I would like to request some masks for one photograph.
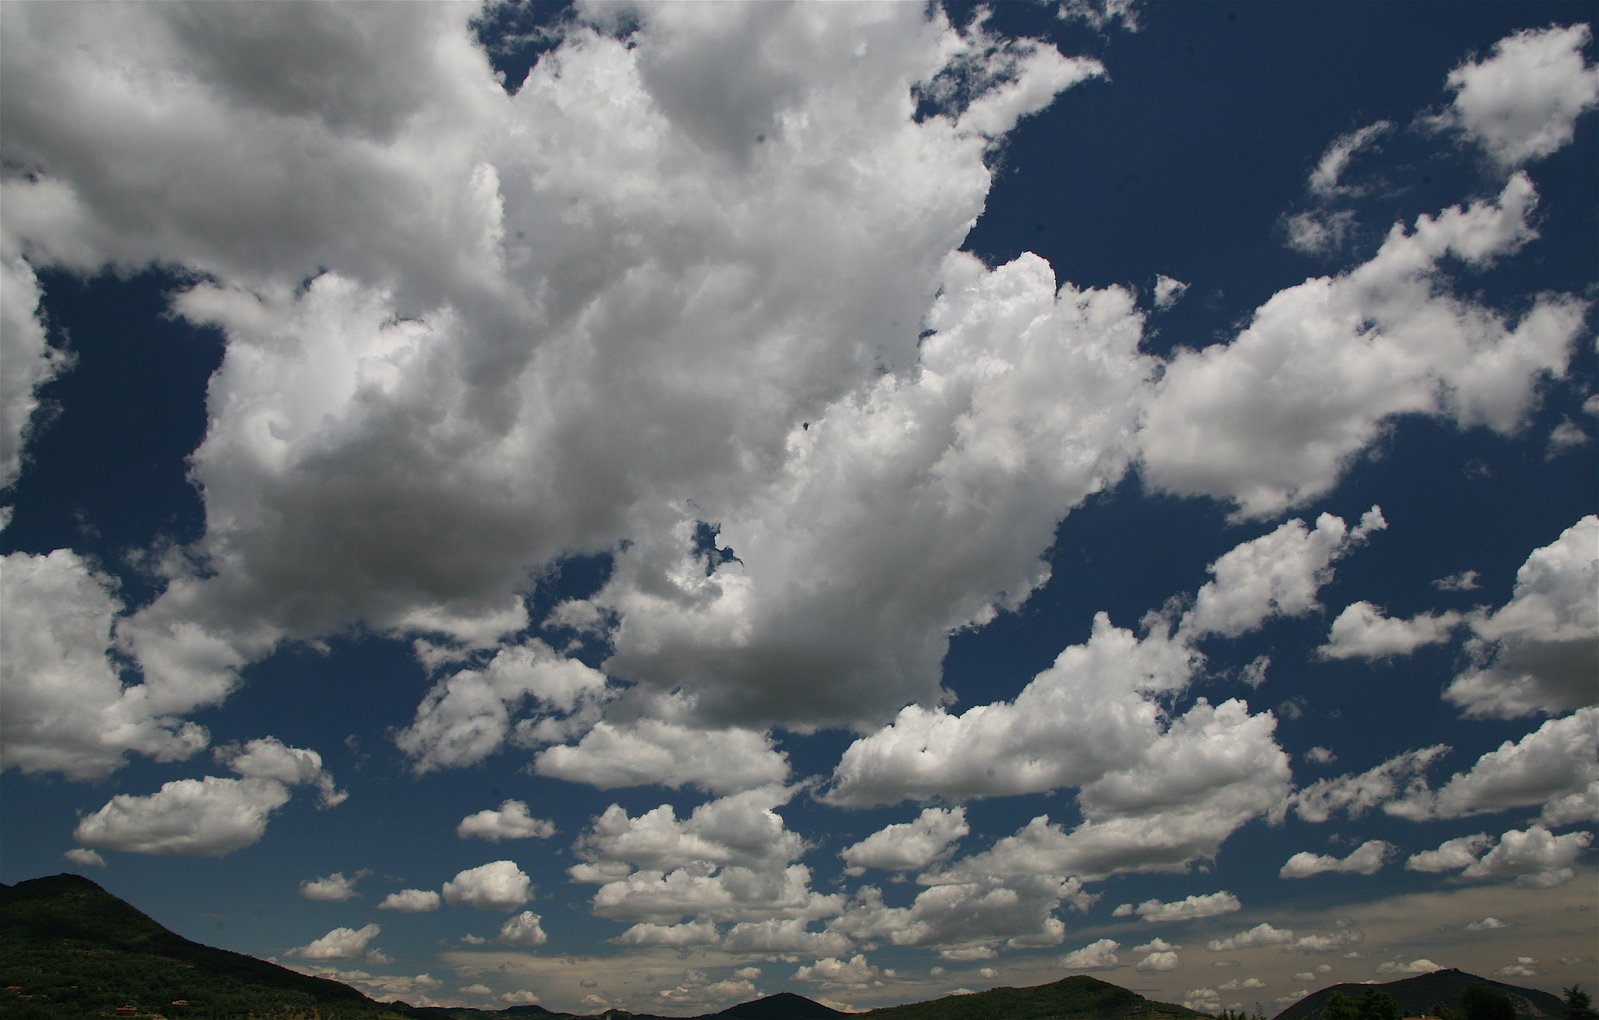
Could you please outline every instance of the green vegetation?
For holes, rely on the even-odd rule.
[[[1047,985],[1025,988],[998,988],[976,994],[948,997],[928,1002],[872,1010],[866,1015],[876,1020],[1054,1020],[1058,1018],[1092,1017],[1101,1020],[1179,1020],[1206,1016],[1183,1007],[1150,1001],[1126,989],[1090,977],[1078,975]]]
[[[1599,1011],[1594,1010],[1589,994],[1581,989],[1579,985],[1574,985],[1563,990],[1566,1020],[1599,1020]]]
[[[134,1005],[146,1016],[276,1020],[403,1020],[410,1011],[378,1004],[343,984],[300,974],[254,958],[193,943],[173,933],[87,879],[62,874],[0,888],[0,985],[1,1007],[8,1017],[92,1018],[112,1014],[119,1006]]]
[[[1546,992],[1514,986],[1470,975],[1452,968],[1378,985],[1344,983],[1320,990],[1283,1010],[1274,1020],[1373,1020],[1387,1016],[1391,1004],[1394,1020],[1406,1016],[1434,1016],[1444,1020],[1475,1020],[1464,1003],[1469,989],[1476,986],[1481,993],[1491,993],[1493,1009],[1504,1010],[1500,998],[1509,1004],[1510,1014],[1494,1014],[1506,1020],[1559,1020],[1567,1015],[1566,1005],[1557,997]]]

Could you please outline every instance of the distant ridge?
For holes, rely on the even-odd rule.
[[[719,1020],[800,1020],[822,1020],[849,1015],[793,993],[785,992],[733,1006],[713,1016]]]
[[[1186,1020],[1190,1018],[1210,1019],[1208,1015],[1180,1006],[1152,1001],[1127,989],[1084,975],[1076,975],[1050,984],[1021,988],[1001,987],[978,993],[953,996],[915,1004],[879,1008],[863,1014],[873,1020],[1046,1020],[1093,1017],[1097,1020]]]
[[[1295,1003],[1275,1016],[1274,1020],[1321,1020],[1327,999],[1335,992],[1341,992],[1354,1002],[1369,988],[1376,988],[1394,997],[1403,1016],[1416,1016],[1432,1012],[1435,1005],[1440,1002],[1460,1009],[1462,993],[1472,985],[1481,985],[1504,993],[1510,997],[1520,1018],[1563,1018],[1565,1014],[1563,1001],[1551,993],[1507,984],[1451,968],[1381,984],[1342,983],[1325,988]]]

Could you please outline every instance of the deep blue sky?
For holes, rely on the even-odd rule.
[[[1599,504],[1595,487],[1598,78],[1587,4],[1202,4],[1091,7],[774,6],[601,8],[127,7],[102,23],[73,8],[6,6],[0,63],[6,462],[0,881],[79,870],[187,937],[341,977],[385,999],[696,1014],[783,989],[858,1008],[1087,971],[1165,1001],[1275,1011],[1315,987],[1451,967],[1545,989],[1594,980]],[[534,820],[498,842],[457,832],[464,818],[516,803]]]

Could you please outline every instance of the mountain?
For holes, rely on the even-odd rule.
[[[328,1020],[399,1020],[413,1015],[408,1008],[383,1005],[338,982],[307,976],[249,956],[200,945],[177,935],[89,880],[75,875],[58,875],[0,887],[0,989],[16,986],[20,991],[1,992],[6,1017],[94,1017],[128,1004],[146,1011],[166,1010],[175,1001],[188,1000],[185,1016],[207,1017],[320,1015]]]
[[[790,1020],[825,1020],[848,1015],[793,993],[784,992],[735,1006],[714,1015],[717,1020]]]
[[[1472,985],[1481,985],[1504,993],[1510,997],[1520,1018],[1562,1018],[1566,1015],[1563,1001],[1551,993],[1512,985],[1476,976],[1454,969],[1448,969],[1382,984],[1343,983],[1325,988],[1295,1003],[1278,1014],[1273,1020],[1320,1020],[1328,998],[1335,992],[1341,992],[1353,1002],[1370,988],[1376,988],[1392,996],[1398,1005],[1402,1016],[1437,1015],[1436,1005],[1441,1003],[1459,1010],[1464,991]]]
[[[973,994],[953,996],[922,1003],[876,1009],[864,1015],[874,1020],[1050,1020],[1091,1017],[1097,1020],[1182,1020],[1209,1017],[1184,1007],[1152,1001],[1126,989],[1083,975],[1077,975],[1046,985],[1021,988],[1004,987]]]

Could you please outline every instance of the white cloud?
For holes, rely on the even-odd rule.
[[[848,866],[847,873],[858,876],[871,868],[894,871],[916,870],[926,868],[947,855],[959,839],[970,832],[964,808],[956,807],[951,809],[927,808],[913,822],[892,824],[841,851],[840,855]]]
[[[1360,601],[1347,606],[1332,624],[1327,643],[1317,650],[1319,655],[1333,659],[1366,658],[1382,658],[1407,655],[1422,646],[1446,642],[1466,618],[1457,612],[1420,614],[1407,620],[1387,617],[1380,608],[1368,602]]]
[[[39,308],[41,293],[32,265],[13,250],[17,242],[8,231],[0,230],[0,357],[7,369],[0,377],[0,493],[4,493],[19,477],[32,420],[39,406],[38,389],[72,365],[72,358],[64,351],[50,346]]]
[[[790,771],[786,755],[774,748],[770,736],[744,728],[704,730],[667,720],[647,718],[624,724],[600,721],[576,744],[547,748],[536,757],[535,769],[539,774],[607,789],[630,786],[661,785],[675,788],[690,784],[708,792],[725,794],[786,781]]]
[[[811,872],[807,866],[795,864],[780,868],[753,869],[739,866],[721,868],[697,864],[669,871],[639,870],[603,882],[593,897],[593,912],[600,917],[631,923],[672,924],[686,917],[723,921],[761,921],[779,919],[812,920],[837,914],[844,900],[840,895],[823,895],[810,888]],[[588,881],[575,868],[573,878]]]
[[[634,947],[663,946],[675,948],[714,945],[720,942],[721,937],[715,924],[707,921],[697,921],[673,925],[642,923],[633,925],[616,938],[618,943]]]
[[[944,959],[969,960],[993,958],[1000,943],[1013,948],[1036,948],[1058,945],[1064,937],[1065,926],[1054,914],[1065,902],[1084,909],[1094,898],[1083,894],[1080,881],[1041,874],[1009,876],[983,874],[968,879],[957,875],[924,876],[923,882],[935,883],[919,892],[908,907],[891,907],[883,902],[880,889],[869,885],[859,890],[839,917],[829,922],[828,928],[862,941],[882,940],[892,945],[937,948]]]
[[[319,805],[324,808],[337,806],[347,800],[347,794],[337,789],[334,779],[323,767],[321,755],[314,750],[287,746],[275,737],[253,739],[243,745],[231,744],[218,747],[212,752],[216,761],[245,778],[275,781],[291,787],[304,785],[313,786],[318,790]]]
[[[345,902],[360,896],[355,887],[356,883],[368,873],[364,870],[350,876],[345,876],[342,871],[300,882],[299,894],[304,898],[316,901],[331,902]]]
[[[1031,680],[1014,701],[980,705],[954,716],[943,708],[904,707],[891,725],[853,743],[843,754],[824,799],[836,804],[862,806],[908,798],[963,797],[1033,792],[1091,782],[1112,769],[1131,766],[1159,735],[1158,708],[1142,694],[1182,688],[1193,672],[1194,652],[1157,632],[1142,638],[1114,626],[1104,613],[1096,615],[1088,642],[1063,649],[1052,666]]]
[[[1353,210],[1341,210],[1333,212],[1318,210],[1297,213],[1286,217],[1282,221],[1288,247],[1307,255],[1328,255],[1343,247],[1355,227],[1355,216]]]
[[[79,847],[75,847],[64,852],[63,857],[75,864],[85,867],[106,867],[106,862],[100,854],[93,850]]]
[[[728,929],[722,947],[728,952],[767,956],[778,955],[797,955],[818,958],[829,955],[838,956],[849,950],[853,944],[848,937],[838,932],[809,930],[807,920],[800,918],[741,921]]]
[[[1269,923],[1263,922],[1255,927],[1221,939],[1212,940],[1205,946],[1209,952],[1227,952],[1258,947],[1291,943],[1295,937],[1292,930],[1277,928]]]
[[[1359,195],[1361,190],[1343,182],[1343,177],[1353,156],[1362,149],[1373,146],[1378,138],[1392,130],[1394,126],[1390,121],[1378,121],[1338,137],[1325,152],[1307,181],[1307,187],[1312,194],[1322,198],[1332,198],[1345,195]]]
[[[1501,929],[1509,926],[1508,923],[1492,916],[1468,923],[1464,929],[1468,931],[1488,931]]]
[[[497,936],[500,942],[509,945],[527,948],[534,948],[545,944],[548,940],[546,933],[542,929],[540,916],[532,911],[524,911],[503,923]]]
[[[1372,507],[1352,532],[1341,518],[1323,513],[1310,530],[1299,519],[1288,521],[1269,534],[1236,547],[1207,567],[1213,578],[1198,590],[1193,607],[1183,616],[1179,631],[1195,638],[1218,634],[1232,638],[1259,628],[1263,622],[1275,616],[1299,617],[1319,608],[1317,593],[1332,577],[1332,564],[1365,542],[1371,533],[1387,528],[1379,507]]]
[[[1510,602],[1472,623],[1474,638],[1467,646],[1475,665],[1455,677],[1444,696],[1470,716],[1515,717],[1534,714],[1556,714],[1594,702],[1594,648],[1599,632],[1599,517],[1591,514],[1565,530],[1553,543],[1533,551],[1519,570]]]
[[[578,855],[591,866],[627,865],[646,870],[668,871],[693,865],[780,869],[806,849],[802,837],[786,828],[784,821],[774,810],[792,798],[797,789],[770,785],[697,805],[687,819],[679,820],[671,804],[663,804],[634,818],[615,803],[597,817],[574,845]]]
[[[202,727],[177,718],[198,704],[160,683],[124,687],[111,653],[113,625],[121,609],[113,583],[78,554],[62,548],[43,556],[11,552],[0,563],[0,669],[0,764],[29,773],[55,772],[81,780],[100,779],[120,768],[129,749],[166,761],[188,758],[207,745],[208,735]]]
[[[106,19],[10,15],[5,36],[9,159],[39,173],[7,180],[8,225],[28,258],[79,269],[179,264],[208,280],[173,299],[180,315],[223,332],[227,351],[209,386],[209,431],[191,461],[208,528],[161,597],[127,621],[127,644],[148,676],[225,694],[243,667],[285,639],[310,639],[356,625],[485,648],[521,626],[530,574],[564,554],[618,551],[616,570],[589,617],[612,639],[611,672],[660,692],[690,686],[701,726],[880,722],[905,702],[935,703],[947,633],[1017,604],[1041,583],[1056,520],[1122,472],[1137,390],[1154,362],[1138,355],[1139,314],[1125,291],[1062,292],[1036,256],[995,271],[954,253],[988,196],[990,147],[1017,121],[1103,68],[1038,42],[992,39],[980,23],[957,30],[937,8],[828,6],[708,15],[691,5],[642,9],[627,42],[589,27],[610,14],[582,11],[513,97],[501,89],[460,8],[398,13],[273,9],[249,20],[134,6]],[[513,708],[492,689],[450,701],[447,678],[400,737],[420,770],[477,761],[502,745]],[[690,541],[697,520],[715,521],[742,559],[707,579]],[[295,85],[251,72],[233,65],[239,51],[290,64]],[[175,179],[199,182],[172,211],[139,199]],[[100,137],[120,151],[115,167],[81,157],[71,138]],[[949,500],[903,499],[924,482],[943,488]],[[918,119],[917,95],[945,109]],[[731,52],[766,52],[772,59],[725,61]],[[907,425],[901,446],[873,450]]]
[[[1401,813],[1393,809],[1393,801],[1402,794],[1413,797],[1418,790],[1425,790],[1427,767],[1451,750],[1449,746],[1441,744],[1404,752],[1362,773],[1344,775],[1315,782],[1292,795],[1290,803],[1295,814],[1303,820],[1316,823],[1325,822],[1340,812],[1353,819],[1380,805],[1385,805],[1391,813]]]
[[[1484,754],[1467,772],[1457,773],[1435,793],[1423,785],[1412,789],[1404,799],[1385,806],[1390,813],[1414,819],[1463,817],[1524,807],[1544,806],[1544,820],[1552,824],[1568,824],[1579,821],[1599,821],[1599,762],[1595,755],[1595,733],[1599,731],[1599,708],[1585,708],[1562,718],[1550,720],[1516,742],[1507,740],[1497,749]]]
[[[857,954],[847,960],[829,958],[817,960],[814,964],[800,967],[795,972],[793,979],[828,986],[853,987],[866,987],[880,982],[880,977],[886,974],[892,977],[893,971],[884,972],[868,962],[863,954]]]
[[[1409,961],[1393,960],[1382,963],[1377,967],[1376,972],[1380,975],[1405,974],[1422,974],[1431,973],[1445,968],[1428,959],[1422,958]]]
[[[440,902],[439,894],[431,890],[406,889],[388,895],[376,906],[380,909],[409,913],[429,912],[438,909]]]
[[[370,943],[381,933],[381,925],[368,924],[360,929],[336,928],[306,945],[288,950],[288,955],[300,959],[314,961],[342,960],[358,958],[366,954]]]
[[[1320,765],[1326,765],[1334,763],[1337,759],[1336,754],[1329,748],[1317,745],[1311,748],[1305,752],[1304,757],[1307,761]]]
[[[1540,976],[1543,972],[1538,960],[1532,957],[1520,956],[1515,962],[1497,968],[1494,972],[1495,976],[1510,978],[1528,978]]]
[[[1524,830],[1509,830],[1502,835],[1498,844],[1462,871],[1465,878],[1496,879],[1511,879],[1518,885],[1534,888],[1547,888],[1563,885],[1575,876],[1574,865],[1593,839],[1591,832],[1576,831],[1556,836],[1539,824]]]
[[[1060,964],[1061,968],[1070,971],[1091,971],[1112,969],[1120,965],[1117,952],[1121,947],[1120,943],[1112,939],[1102,938],[1069,953],[1062,958]]]
[[[555,833],[555,826],[549,821],[533,818],[526,803],[511,798],[502,802],[498,809],[486,809],[464,817],[455,831],[460,838],[480,838],[495,842],[514,839],[547,838]]]
[[[1434,581],[1432,586],[1443,591],[1468,591],[1477,590],[1481,587],[1478,572],[1474,570],[1466,570]]]
[[[1159,973],[1177,969],[1180,965],[1180,958],[1176,950],[1182,948],[1165,943],[1163,940],[1157,939],[1151,943],[1134,948],[1133,953],[1143,952],[1147,954],[1135,964],[1135,969],[1142,973]]]
[[[144,854],[177,854],[221,857],[260,841],[271,815],[290,800],[290,790],[278,781],[252,778],[232,779],[207,776],[200,779],[184,779],[165,782],[156,793],[145,796],[117,794],[96,811],[82,817],[74,830],[75,839],[89,847]]]
[[[1440,872],[1461,869],[1475,862],[1484,850],[1495,844],[1495,838],[1485,833],[1479,833],[1444,841],[1436,850],[1419,852],[1409,857],[1404,866],[1409,870],[1428,872]]]
[[[1159,923],[1190,920],[1219,916],[1239,911],[1243,907],[1235,895],[1226,891],[1219,891],[1214,893],[1188,896],[1181,900],[1166,902],[1152,899],[1135,906],[1129,903],[1118,907],[1112,916],[1130,916],[1135,914],[1147,923]]]
[[[465,906],[491,910],[511,911],[527,902],[532,896],[531,880],[513,861],[501,860],[464,870],[443,885],[442,892],[444,901],[452,906]]]
[[[1590,67],[1581,52],[1591,39],[1588,25],[1577,25],[1522,30],[1497,42],[1490,57],[1464,63],[1449,74],[1447,84],[1454,93],[1451,107],[1435,120],[1438,125],[1454,128],[1482,147],[1502,167],[1515,167],[1548,156],[1571,142],[1576,119],[1599,103],[1599,68]]]
[[[1316,854],[1306,851],[1294,854],[1279,871],[1280,878],[1304,878],[1324,873],[1333,873],[1367,875],[1376,874],[1393,855],[1397,848],[1383,840],[1369,840],[1343,858]]]
[[[1117,22],[1123,31],[1137,33],[1141,29],[1140,13],[1140,0],[1062,0],[1057,12],[1057,17],[1065,21],[1081,21],[1096,31],[1103,31]]]
[[[1304,952],[1322,953],[1347,951],[1348,947],[1363,943],[1367,934],[1360,929],[1341,924],[1332,931],[1327,933],[1301,936],[1283,946],[1283,952],[1297,953]],[[1299,993],[1301,997],[1309,993]]]
[[[1154,306],[1158,310],[1166,310],[1173,306],[1182,298],[1189,288],[1189,284],[1162,274],[1157,276],[1153,291]]]
[[[1495,200],[1420,217],[1410,232],[1396,224],[1371,260],[1340,276],[1313,279],[1278,292],[1257,309],[1250,324],[1230,343],[1176,353],[1154,391],[1140,436],[1143,478],[1153,488],[1182,495],[1206,495],[1235,502],[1239,516],[1266,517],[1326,493],[1357,454],[1371,444],[1395,415],[1440,415],[1463,427],[1485,425],[1504,434],[1516,430],[1534,403],[1539,378],[1563,375],[1587,306],[1576,298],[1545,295],[1512,327],[1497,313],[1451,294],[1442,268],[1450,255],[1469,266],[1482,266],[1519,248],[1536,234],[1527,221],[1537,199],[1530,179],[1518,173]]]
[[[532,638],[524,643],[501,649],[483,668],[463,669],[438,682],[419,705],[412,725],[395,733],[396,744],[410,757],[417,772],[475,764],[499,750],[512,734],[513,715],[529,700],[546,716],[571,714],[600,697],[605,687],[605,675],[579,662],[558,655],[542,642]]]

